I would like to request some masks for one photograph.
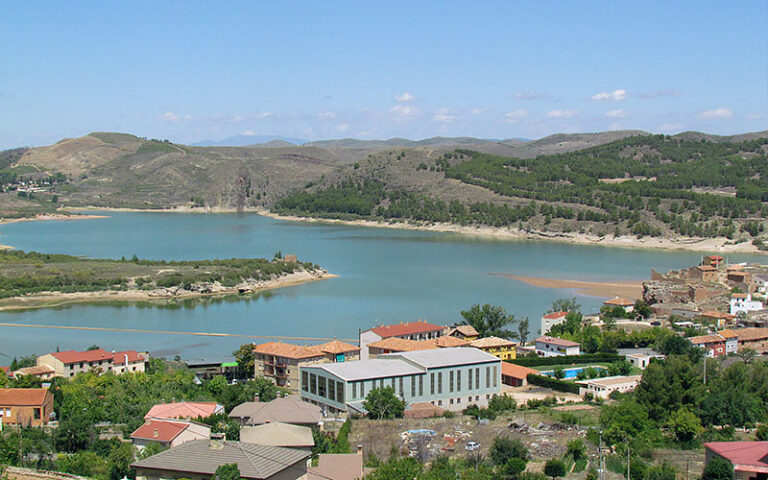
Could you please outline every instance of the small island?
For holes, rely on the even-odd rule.
[[[242,295],[334,277],[316,264],[299,261],[295,255],[282,255],[279,251],[271,261],[263,258],[170,261],[141,259],[135,256],[130,259],[89,259],[69,255],[5,250],[0,252],[0,310],[54,307],[75,303],[112,301],[123,302],[230,295]]]

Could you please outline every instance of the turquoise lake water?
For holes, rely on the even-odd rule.
[[[555,298],[576,295],[573,291],[535,288],[494,274],[503,273],[537,277],[591,280],[647,280],[652,266],[661,271],[697,264],[703,254],[572,245],[550,242],[493,239],[445,233],[280,221],[257,215],[109,212],[110,218],[78,221],[21,222],[0,226],[0,242],[20,249],[97,257],[171,259],[270,257],[277,251],[297,254],[300,260],[317,263],[340,277],[276,290],[255,298],[181,303],[175,308],[138,305],[116,306],[81,305],[64,308],[0,313],[0,323],[63,325],[287,336],[357,338],[358,331],[377,324],[425,319],[437,324],[451,324],[461,319],[459,311],[479,302],[501,305],[513,314],[530,316],[533,336],[538,330],[540,317]],[[0,327],[0,354],[12,356],[99,345],[106,349],[133,349],[190,359],[226,357],[245,339],[196,337],[164,334],[100,332]],[[597,310],[603,299],[580,296],[585,311]],[[763,256],[729,255],[731,261],[763,261]],[[0,364],[7,364],[8,358],[0,356]]]

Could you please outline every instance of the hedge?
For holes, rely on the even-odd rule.
[[[612,363],[623,359],[624,357],[616,354],[600,353],[594,354],[575,355],[565,356],[539,357],[522,357],[507,361],[517,365],[528,367],[551,365],[585,364],[592,363]]]
[[[575,383],[563,381],[558,379],[543,375],[529,374],[527,376],[528,384],[535,385],[554,390],[569,393],[579,394],[579,385]]]

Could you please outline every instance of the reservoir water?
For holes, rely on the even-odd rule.
[[[573,291],[536,288],[492,273],[506,273],[526,276],[587,280],[647,280],[652,267],[660,271],[698,264],[702,253],[628,249],[520,240],[502,240],[446,233],[281,221],[257,215],[109,212],[110,218],[76,221],[19,222],[0,226],[0,242],[23,250],[114,258],[188,259],[246,257],[271,257],[277,251],[297,254],[300,260],[317,263],[340,277],[272,291],[254,298],[180,302],[172,308],[142,304],[119,306],[80,305],[63,308],[0,313],[0,323],[62,325],[283,336],[357,338],[358,331],[379,324],[424,319],[437,324],[451,324],[461,319],[460,311],[480,302],[501,305],[514,315],[530,317],[532,336],[537,333],[541,316],[555,298],[578,295]],[[109,350],[129,349],[146,350],[158,355],[190,359],[226,357],[247,339],[227,337],[198,337],[166,334],[106,332],[0,327],[0,364],[8,364],[9,357],[97,345]],[[597,311],[603,299],[578,296],[585,311]],[[764,261],[762,256],[735,254],[727,258],[732,261]]]

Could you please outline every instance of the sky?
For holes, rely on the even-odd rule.
[[[338,138],[384,139],[393,137],[470,136],[485,138],[538,138],[555,133],[639,129],[662,134],[696,130],[720,135],[768,130],[768,4],[764,1],[642,1],[521,1],[251,2],[150,2],[58,1],[22,2],[0,0],[0,149],[48,144],[94,131],[116,131],[185,143],[243,135],[279,135],[311,140]]]

